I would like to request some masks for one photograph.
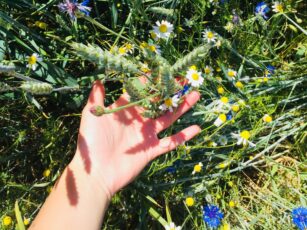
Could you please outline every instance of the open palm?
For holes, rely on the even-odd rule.
[[[87,104],[83,110],[78,140],[78,144],[76,157],[81,159],[84,169],[88,174],[92,174],[104,184],[111,196],[134,179],[149,162],[158,156],[171,150],[195,136],[200,130],[199,126],[194,125],[187,128],[172,136],[161,139],[158,139],[157,134],[168,127],[177,119],[194,105],[199,98],[198,92],[193,92],[186,96],[183,102],[176,111],[172,113],[168,112],[164,115],[156,119],[151,119],[142,117],[143,108],[136,106],[130,107],[111,114],[107,114],[97,117],[90,112],[90,108],[97,105],[104,106],[103,104],[105,93],[103,85],[97,81],[94,85]],[[108,109],[113,109],[127,104],[129,96],[124,93],[116,102],[108,107]]]

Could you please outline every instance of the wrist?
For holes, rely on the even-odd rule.
[[[70,162],[68,166],[72,171],[76,173],[79,178],[83,181],[83,185],[93,191],[93,195],[94,195],[100,198],[106,198],[106,201],[109,203],[112,197],[112,194],[107,187],[106,184],[101,176],[91,168],[92,169],[89,169],[88,162],[81,157],[80,153],[77,152],[74,157],[72,161]]]

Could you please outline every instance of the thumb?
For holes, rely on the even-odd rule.
[[[101,81],[98,80],[94,82],[93,86],[88,99],[87,105],[91,106],[98,105],[104,107],[105,89]]]

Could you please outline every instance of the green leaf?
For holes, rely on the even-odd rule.
[[[24,225],[22,216],[18,205],[18,201],[16,199],[15,206],[15,214],[17,222],[16,229],[17,230],[25,230],[25,226]]]

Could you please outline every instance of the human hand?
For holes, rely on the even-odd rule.
[[[200,132],[200,128],[196,125],[191,126],[183,130],[172,136],[161,139],[158,139],[157,134],[167,128],[183,114],[191,108],[199,99],[199,93],[193,92],[186,96],[180,106],[172,113],[168,112],[157,119],[144,118],[141,114],[144,110],[138,106],[131,107],[109,114],[105,114],[99,117],[93,115],[90,111],[91,108],[98,105],[104,107],[105,88],[99,81],[96,81],[91,92],[87,103],[83,110],[78,139],[78,144],[76,154],[74,158],[84,170],[96,180],[106,191],[110,197],[123,187],[133,180],[150,161],[162,154],[174,149],[179,145],[192,138]],[[114,103],[107,108],[112,109],[125,105],[129,103],[129,96],[125,93]]]

